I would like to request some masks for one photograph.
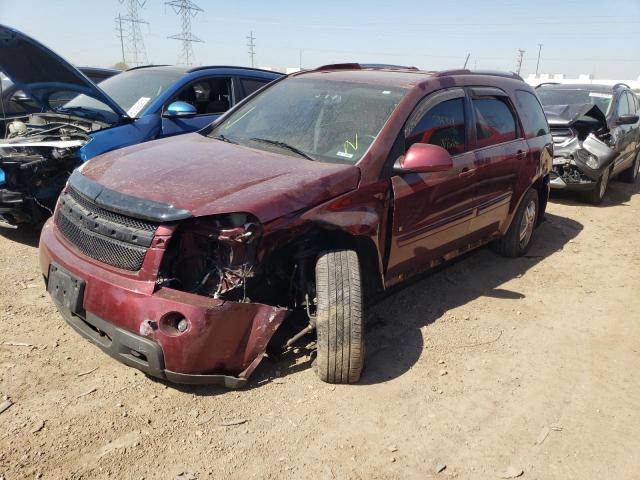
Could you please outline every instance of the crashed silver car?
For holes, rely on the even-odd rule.
[[[545,84],[539,85],[536,89],[549,123],[554,142],[554,158],[550,184],[552,189],[583,191],[592,204],[602,203],[610,179],[615,176],[624,181],[635,182],[640,166],[640,103],[627,84],[618,84],[613,86],[586,84]]]

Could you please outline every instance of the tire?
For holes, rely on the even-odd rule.
[[[522,200],[506,234],[492,243],[491,248],[497,253],[503,256],[511,258],[515,258],[525,254],[529,249],[539,214],[539,201],[538,192],[532,188],[527,191]]]
[[[618,179],[624,182],[629,183],[635,183],[637,179],[640,166],[640,152],[638,152],[631,167],[623,171],[618,177]]]
[[[590,203],[594,205],[600,205],[605,197],[608,186],[610,179],[611,168],[607,168],[609,169],[604,170],[603,174],[596,183],[595,188],[587,193],[587,198]]]
[[[316,320],[317,344],[316,373],[322,381],[330,383],[348,384],[357,382],[360,377],[364,361],[364,340],[362,294],[359,262],[357,252],[350,250],[323,252],[318,259],[315,267],[317,305]]]

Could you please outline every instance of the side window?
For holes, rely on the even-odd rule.
[[[637,111],[637,106],[636,102],[635,95],[630,92],[627,92],[626,94],[629,105],[629,109],[631,114],[636,114],[638,110]]]
[[[517,139],[516,119],[510,107],[503,98],[496,97],[472,99],[476,120],[477,148],[481,148]]]
[[[616,115],[619,117],[623,115],[626,115],[630,113],[630,110],[626,93],[622,93],[624,94],[619,95],[616,109]]]
[[[522,90],[516,90],[516,99],[519,112],[527,138],[530,138],[544,135],[550,132],[546,117],[538,99],[532,93]]]
[[[254,92],[271,82],[268,80],[254,79],[244,78],[240,78],[240,82],[244,90],[245,96],[249,96]]]
[[[465,150],[465,131],[464,98],[454,98],[437,104],[425,112],[423,116],[419,119],[416,125],[407,136],[405,146],[407,150],[413,143],[424,143],[436,145],[443,147],[452,155],[463,153]]]
[[[187,102],[195,107],[198,115],[222,113],[228,110],[231,105],[231,78],[216,77],[214,78],[202,79],[192,83],[185,87],[180,92],[172,101],[177,100]]]

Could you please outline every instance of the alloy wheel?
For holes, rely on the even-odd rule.
[[[532,235],[534,229],[537,211],[536,202],[533,200],[531,200],[526,207],[523,213],[520,225],[520,229],[519,236],[520,244],[522,248],[526,247]]]

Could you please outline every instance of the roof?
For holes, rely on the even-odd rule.
[[[611,93],[614,91],[614,86],[609,85],[595,84],[556,84],[551,82],[549,83],[542,83],[535,88],[545,88],[557,90],[586,90],[594,92]]]
[[[328,74],[332,80],[385,85],[391,87],[410,88],[432,78],[440,78],[458,76],[478,75],[505,78],[522,81],[521,77],[515,73],[494,71],[474,71],[463,69],[436,71],[430,71],[420,70],[414,67],[405,67],[401,66],[349,63],[351,64],[336,64],[323,66],[313,70],[307,70],[292,74],[291,76],[301,76],[315,78],[325,78]]]
[[[219,65],[214,65],[193,67],[169,65],[147,65],[130,68],[126,71],[145,69],[146,70],[163,70],[186,74],[206,70],[231,70],[246,71],[269,74],[277,76],[282,76],[282,73],[257,68],[237,66]]]

